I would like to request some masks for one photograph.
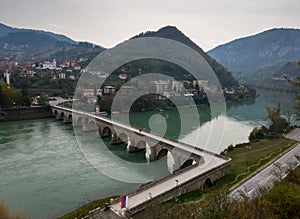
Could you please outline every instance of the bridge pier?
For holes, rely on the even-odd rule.
[[[112,134],[112,138],[110,143],[113,145],[121,144],[127,141],[124,139],[124,140],[119,137],[115,131],[113,131]]]
[[[84,132],[93,131],[97,130],[98,128],[96,124],[96,121],[92,119],[91,121],[89,118],[85,118],[83,121],[83,124],[82,129]]]
[[[83,118],[79,116],[74,115],[72,119],[72,124],[74,128],[77,127],[82,127],[83,125]]]
[[[72,114],[70,113],[68,114],[67,112],[66,115],[64,117],[64,123],[72,123],[73,118],[72,120]]]

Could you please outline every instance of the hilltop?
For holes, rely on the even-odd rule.
[[[163,38],[170,39],[180,42],[190,47],[200,54],[208,63],[214,71],[219,79],[222,86],[225,87],[236,87],[239,85],[238,81],[234,78],[230,72],[219,63],[202,50],[202,48],[201,48],[174,26],[166,26],[156,31],[148,31],[144,33],[140,33],[132,38],[147,37],[159,37]]]
[[[86,42],[77,42],[66,36],[65,35],[57,34],[40,30],[14,28],[0,23],[0,60],[34,60],[32,61],[55,58],[59,60],[65,59],[67,58],[71,59],[75,59],[80,56],[84,56],[93,57],[101,52],[104,49],[100,46],[96,45]]]
[[[255,35],[237,39],[223,45],[218,46],[207,53],[231,71],[236,78],[245,83],[255,86],[260,83],[262,87],[271,88],[276,88],[278,83],[277,76],[284,73],[288,77],[294,78],[293,71],[288,71],[284,70],[288,62],[294,62],[300,59],[300,29],[275,28],[257,34]],[[267,80],[269,81],[262,86],[261,80]],[[289,85],[287,89],[290,89]]]

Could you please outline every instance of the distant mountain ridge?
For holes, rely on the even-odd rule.
[[[94,57],[101,52],[105,48],[86,42],[77,42],[66,36],[61,34],[57,34],[40,30],[24,29],[11,27],[0,23],[0,59],[11,60],[34,60],[34,61],[52,58],[61,59],[75,59],[81,56],[90,57]]]
[[[207,53],[231,71],[235,77],[243,83],[254,86],[273,89],[289,90],[293,89],[292,85],[282,80],[280,82],[278,75],[284,75],[289,78],[293,79],[296,77],[291,67],[287,63],[292,62],[296,62],[300,60],[300,29],[280,28],[275,28],[255,35],[237,39],[223,45],[218,46]],[[294,69],[297,67],[293,64]]]
[[[209,56],[210,55],[230,70],[235,73],[240,71],[244,72],[248,71],[252,71],[259,68],[273,65],[277,63],[285,63],[289,61],[294,61],[300,58],[300,29],[276,28],[274,29],[268,30],[261,33],[243,38],[237,39],[228,43],[216,47],[208,52]]]
[[[29,32],[33,32],[50,36],[59,41],[67,42],[73,44],[77,44],[79,43],[66,36],[61,34],[57,34],[50,32],[41,30],[37,30],[20,28],[16,28],[5,25],[1,23],[0,24],[0,37],[4,37],[11,33]]]
[[[202,50],[201,48],[174,26],[167,26],[162,28],[157,31],[148,31],[144,33],[140,33],[132,38],[149,37],[158,37],[170,39],[180,42],[190,47],[200,54],[208,63],[214,71],[218,77],[223,87],[235,87],[239,85],[238,81],[234,78],[230,72],[219,63]]]

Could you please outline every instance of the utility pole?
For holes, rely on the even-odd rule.
[[[176,180],[176,192],[175,201],[177,204],[179,200],[178,197],[178,182],[179,182],[176,178],[175,182]]]

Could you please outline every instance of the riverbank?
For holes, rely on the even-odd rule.
[[[260,140],[238,145],[225,154],[232,159],[231,173],[216,182],[212,185],[211,189],[203,191],[204,190],[198,190],[182,195],[178,197],[180,204],[176,207],[180,208],[190,202],[199,202],[204,197],[217,191],[230,189],[230,187],[246,178],[275,158],[284,152],[289,150],[295,145],[294,141],[281,137],[277,138],[267,139]],[[105,199],[100,199],[87,204],[57,219],[65,219],[83,217],[83,211],[87,216],[89,211],[99,207],[104,207],[105,203],[109,202],[110,198],[103,198]],[[156,205],[155,214],[160,213],[157,211],[167,208],[173,208],[175,203],[171,200],[166,203]],[[150,208],[143,211],[134,216],[137,218],[143,218],[154,210],[151,206]]]
[[[0,111],[0,122],[3,121],[10,121],[25,120],[32,119],[49,118],[53,116],[51,110],[49,106],[45,107],[40,106],[36,107],[25,107],[15,108],[3,109],[1,113]]]
[[[179,196],[177,203],[173,200],[151,207],[133,216],[133,218],[163,218],[167,215],[173,218],[191,218],[196,214],[201,214],[201,208],[205,208],[216,202],[217,200],[210,200],[218,197],[218,202],[222,200],[226,202],[227,191],[235,184],[241,181],[260,169],[281,154],[289,150],[294,147],[296,143],[294,141],[280,137],[281,138],[265,139],[245,144],[239,144],[225,155],[232,159],[231,173],[213,183],[210,189],[206,190],[198,190]],[[147,215],[152,215],[148,217]]]

